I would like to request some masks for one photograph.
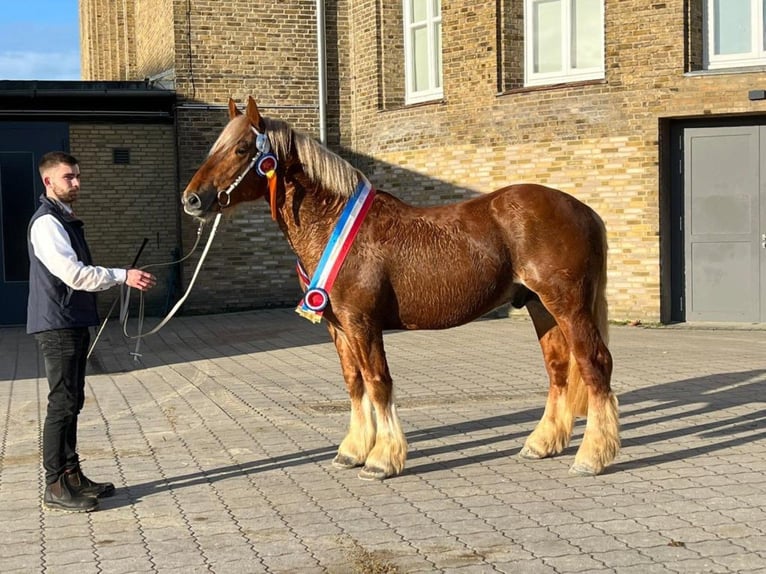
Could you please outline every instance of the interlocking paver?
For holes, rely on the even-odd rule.
[[[402,422],[411,447],[405,474],[382,483],[367,483],[329,465],[348,424],[348,404],[335,351],[324,328],[307,324],[289,309],[204,317],[177,317],[157,335],[144,340],[142,362],[133,361],[119,326],[109,325],[97,347],[80,426],[80,447],[87,475],[117,484],[116,496],[102,501],[101,511],[84,516],[43,511],[39,443],[47,384],[33,339],[16,328],[0,328],[0,514],[0,572],[151,572],[372,574],[506,572],[516,574],[766,572],[766,433],[763,429],[766,375],[766,330],[612,327],[613,385],[620,399],[623,449],[615,464],[597,478],[574,478],[566,473],[584,431],[580,421],[563,456],[541,461],[520,460],[515,456],[542,413],[547,379],[531,324],[518,318],[485,320],[443,332],[389,332],[385,340]]]

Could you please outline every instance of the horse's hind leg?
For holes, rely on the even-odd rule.
[[[537,298],[527,302],[526,306],[534,325],[544,358],[546,368],[550,381],[546,406],[541,419],[534,430],[527,439],[519,454],[522,458],[539,459],[559,454],[568,446],[573,428],[575,416],[585,413],[587,395],[576,387],[567,384],[570,365],[570,353],[569,346],[562,332],[553,317]]]
[[[334,342],[340,359],[342,371],[351,402],[351,409],[348,433],[339,446],[338,452],[332,463],[336,468],[352,468],[363,465],[374,445],[375,440],[376,426],[371,404],[365,392],[363,378],[356,359],[344,334],[328,323],[328,329]]]
[[[570,346],[576,368],[570,370],[569,385],[581,385],[583,381],[587,388],[587,422],[582,442],[570,471],[573,475],[597,475],[615,459],[620,447],[618,406],[616,398],[610,387],[610,381],[612,369],[612,357],[598,328],[589,314],[581,311],[570,318],[559,318],[558,322]]]

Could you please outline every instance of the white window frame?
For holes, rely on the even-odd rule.
[[[441,99],[443,98],[443,84],[442,59],[440,51],[441,44],[441,0],[426,0],[427,6],[427,12],[426,19],[413,24],[412,4],[414,0],[403,0],[404,28],[405,82],[405,103],[410,104]],[[428,59],[428,84],[428,88],[415,91],[414,85],[415,73],[414,67],[415,61],[413,35],[415,31],[423,28],[427,29]],[[434,3],[439,3],[439,13],[435,14]]]
[[[535,44],[534,5],[542,0],[524,0],[524,14],[525,86],[537,86],[580,81],[601,79],[605,78],[604,55],[604,0],[600,0],[600,34],[601,58],[598,66],[580,69],[572,67],[572,45],[573,33],[572,4],[574,0],[561,0],[561,55],[562,69],[556,72],[540,73],[534,73],[534,48]]]
[[[752,25],[750,46],[751,50],[743,53],[719,55],[713,54],[715,26],[714,17],[714,0],[706,0],[703,4],[704,32],[704,69],[717,69],[752,66],[761,66],[766,65],[766,50],[764,46],[764,9],[763,0],[750,0],[750,14]]]

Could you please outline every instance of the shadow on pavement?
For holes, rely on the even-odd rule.
[[[623,394],[619,397],[622,409],[622,430],[634,436],[622,440],[623,449],[655,443],[673,441],[679,446],[675,451],[616,463],[606,471],[611,473],[706,455],[766,437],[766,430],[752,434],[742,434],[764,428],[766,410],[762,409],[740,416],[721,419],[714,415],[724,408],[750,404],[755,397],[760,397],[766,384],[766,368],[746,371],[723,373],[682,380]],[[405,473],[425,474],[430,472],[452,469],[517,455],[525,438],[541,415],[543,408],[541,404],[540,408],[528,409],[506,415],[476,419],[453,425],[414,430],[407,433],[408,440],[414,448],[409,457],[410,464],[419,459],[478,449],[477,453],[462,458],[409,466]],[[242,464],[231,465],[129,486],[129,500],[120,501],[118,497],[104,505],[117,506],[133,503],[154,493],[264,472],[276,469],[316,463],[329,464],[336,451],[334,447],[295,452]],[[489,437],[469,440],[461,443],[417,448],[418,443],[489,429],[498,429],[513,425],[523,425],[528,428],[524,432],[502,433]],[[705,446],[686,447],[684,437],[711,439]],[[507,441],[517,442],[518,446],[497,450],[486,450],[490,446]],[[582,419],[575,429],[575,443],[581,438],[583,423]],[[658,411],[658,417],[646,419],[646,413]],[[563,454],[572,454],[578,445],[573,444]],[[642,405],[648,402],[654,404],[630,410],[630,405]],[[685,405],[692,407],[680,414],[676,411]],[[729,440],[716,442],[712,439],[731,436]],[[692,419],[688,425],[682,425],[683,419]],[[669,423],[675,423],[673,428],[663,429]],[[700,417],[709,421],[700,423]]]

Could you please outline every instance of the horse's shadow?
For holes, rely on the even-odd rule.
[[[715,415],[725,409],[752,404],[754,400],[760,400],[766,379],[766,368],[698,377],[635,390],[620,395],[623,435],[629,435],[622,440],[623,453],[628,453],[627,460],[619,461],[607,469],[608,473],[641,468],[706,455],[766,438],[766,409],[723,417]],[[515,455],[521,448],[523,441],[541,415],[542,407],[508,414],[472,420],[461,423],[415,430],[406,433],[412,449],[406,474],[423,474],[493,461]],[[152,494],[280,469],[315,463],[328,463],[337,452],[334,446],[303,451],[132,485],[122,491],[128,496],[118,496],[102,503],[103,507],[116,507],[134,503]],[[418,448],[418,444],[479,431],[523,424],[525,431],[503,432],[454,444]],[[650,456],[630,457],[630,447],[672,442],[678,447]],[[417,460],[458,452],[462,454],[475,449],[477,453],[418,465]],[[682,438],[691,436],[710,439],[732,437],[722,441],[709,440],[702,446],[686,447]],[[507,441],[517,443],[512,448],[492,449],[486,448]],[[574,444],[582,436],[581,422],[575,430]],[[694,424],[678,424],[685,419],[696,419]],[[630,408],[648,401],[656,404]],[[694,405],[692,409],[677,412],[686,405]],[[673,428],[665,428],[665,423],[674,422]],[[754,429],[765,429],[760,432],[745,434]],[[577,449],[573,443],[566,454]],[[656,411],[657,416],[647,416]]]

